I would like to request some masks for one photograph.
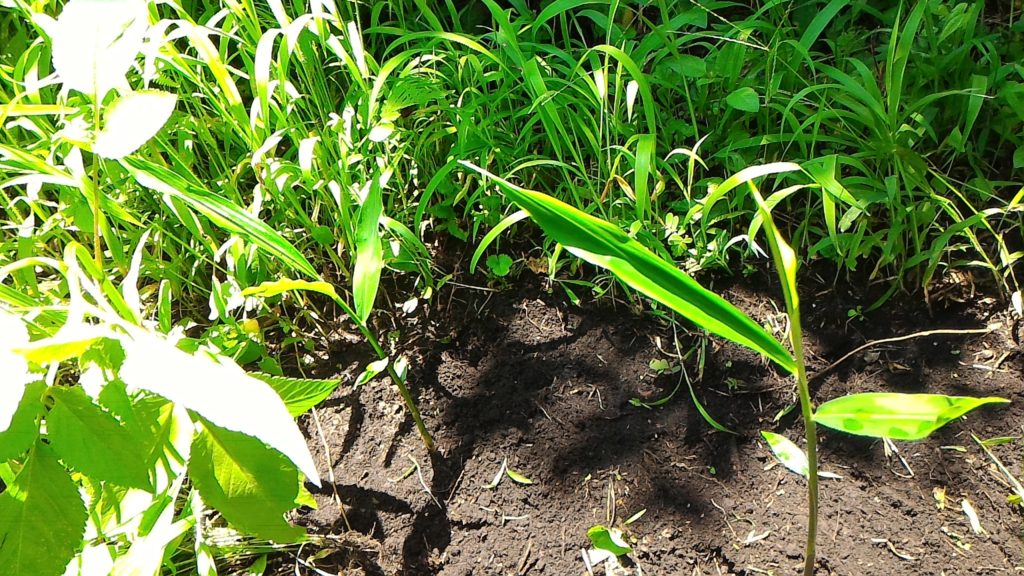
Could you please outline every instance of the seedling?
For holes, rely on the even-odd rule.
[[[804,360],[799,300],[796,281],[797,261],[795,253],[782,237],[753,180],[761,176],[799,170],[799,166],[783,163],[749,168],[728,179],[710,194],[723,195],[730,189],[746,183],[758,206],[760,222],[766,234],[781,283],[790,324],[789,337],[792,353],[752,319],[717,295],[705,289],[673,265],[663,260],[617,227],[544,194],[514,185],[474,165],[463,162],[465,166],[497,184],[500,190],[530,216],[545,233],[571,253],[592,264],[610,271],[625,285],[651,298],[712,333],[757,351],[796,377],[801,409],[806,433],[808,493],[808,532],[803,575],[812,576],[815,568],[818,498],[817,423],[852,434],[913,440],[923,438],[950,421],[982,405],[1009,402],[999,398],[978,399],[927,394],[857,394],[826,402],[814,413]]]
[[[490,483],[484,487],[492,490],[496,489],[501,482],[506,476],[515,483],[523,485],[531,485],[535,482],[519,472],[508,467],[507,458],[504,458],[498,471]]]

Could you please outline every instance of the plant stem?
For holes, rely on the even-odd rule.
[[[797,369],[798,388],[802,414],[805,426],[807,460],[808,464],[808,515],[807,538],[805,557],[804,576],[813,576],[815,569],[816,539],[818,516],[818,483],[817,440],[816,427],[813,417],[813,411],[804,359],[804,355],[802,343],[802,332],[799,315],[799,310],[790,310],[791,338]]]
[[[418,431],[427,450],[432,453],[435,449],[433,438],[427,429],[413,397],[407,387],[404,379],[397,372],[389,360],[387,370],[390,377],[397,387],[402,398],[413,419]],[[373,332],[367,325],[357,322],[358,328],[380,359],[385,359],[387,356]],[[350,318],[357,318],[357,316],[344,300],[336,296],[332,298]]]
[[[100,219],[102,215],[100,203],[99,178],[99,161],[96,153],[92,152],[91,170],[92,186],[92,191],[94,247],[94,257],[97,267],[102,270],[102,260],[101,227]],[[101,103],[98,96],[94,96],[93,101],[94,106],[93,111],[93,132],[94,136],[99,134],[100,130],[100,119]]]

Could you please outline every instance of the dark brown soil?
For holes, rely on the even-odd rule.
[[[617,573],[659,575],[734,574],[796,574],[801,566],[805,533],[806,481],[777,464],[758,431],[771,429],[803,444],[799,409],[776,417],[796,402],[794,384],[751,352],[711,339],[701,381],[695,383],[696,394],[711,415],[738,435],[716,432],[699,416],[684,384],[668,403],[648,409],[630,400],[654,401],[675,389],[680,375],[655,375],[648,363],[675,353],[672,329],[621,304],[575,307],[533,279],[533,286],[496,292],[446,287],[426,310],[407,320],[398,341],[412,342],[410,384],[439,446],[436,454],[427,453],[394,389],[380,379],[356,391],[346,387],[302,421],[327,483],[315,495],[320,507],[295,518],[315,535],[335,535],[336,554],[307,545],[288,565],[303,574],[320,574],[587,575],[581,551],[590,546],[586,530],[597,523],[622,527],[635,547]],[[921,337],[870,349],[811,383],[817,402],[861,391],[933,392],[1010,398],[1010,406],[981,409],[920,443],[896,442],[897,455],[886,450],[882,442],[821,430],[821,466],[843,477],[822,482],[818,574],[865,575],[920,574],[1010,574],[1024,569],[1021,508],[1008,502],[1012,488],[974,439],[1022,435],[1024,401],[1019,327],[991,300],[974,296],[966,306],[947,292],[931,306],[888,304],[884,312],[848,318],[854,298],[831,286],[823,295],[804,294],[805,323],[812,373],[866,341],[936,328],[966,329],[1001,323],[992,333]],[[725,296],[765,324],[785,322],[770,296],[732,287]],[[991,449],[1015,476],[1021,473],[1020,440]],[[496,488],[488,488],[503,464],[534,482],[524,486],[505,476]],[[962,507],[964,499],[973,504],[985,533],[975,534]],[[683,353],[700,342],[695,335],[680,335]],[[697,353],[684,364],[692,379],[698,376]],[[945,491],[945,507],[938,507],[938,492]]]

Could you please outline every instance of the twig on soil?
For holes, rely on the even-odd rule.
[[[352,531],[342,500],[338,492],[333,470],[333,460],[330,448],[323,431],[318,415],[318,412],[315,407],[310,410],[316,428],[318,437],[322,444],[327,462],[327,477],[332,489],[333,499],[337,505],[346,528],[348,531]]]
[[[525,576],[529,568],[528,565],[528,561],[532,550],[533,542],[531,538],[528,542],[525,550],[517,566],[516,573],[517,576]]]
[[[1006,480],[1012,488],[1015,494],[1024,501],[1024,488],[1015,476],[1005,467],[1001,461],[973,432],[971,436],[993,462],[999,470],[1005,477]]]
[[[817,372],[808,376],[808,380],[815,380],[825,375],[850,358],[863,351],[878,345],[903,341],[923,337],[942,335],[983,334],[992,332],[996,328],[989,327],[976,329],[940,329],[923,331],[901,336],[869,341],[849,352],[836,361]]]

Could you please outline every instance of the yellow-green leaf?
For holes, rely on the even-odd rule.
[[[885,437],[898,440],[919,440],[925,438],[940,427],[972,410],[987,404],[1007,404],[1009,400],[996,397],[975,398],[934,394],[864,393],[837,398],[821,405],[813,416],[816,423],[851,434],[872,437]]]

